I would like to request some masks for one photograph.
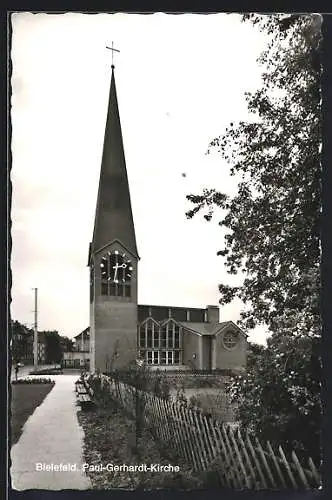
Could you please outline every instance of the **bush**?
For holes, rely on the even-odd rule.
[[[52,379],[46,378],[26,378],[22,379],[23,378],[16,380],[11,381],[13,385],[24,384],[50,384],[54,385],[55,383]]]
[[[321,414],[320,387],[321,373],[320,350],[320,339],[306,335],[291,336],[279,332],[272,335],[269,339],[266,347],[252,345],[248,357],[248,373],[243,377],[239,376],[234,378],[227,390],[233,401],[238,404],[237,412],[237,418],[243,430],[252,432],[263,441],[269,440],[272,444],[281,445],[288,453],[294,449],[299,458],[307,460],[310,455],[316,464],[320,464],[321,452]]]
[[[105,374],[115,380],[117,380],[143,391],[152,392],[154,395],[163,399],[170,399],[170,386],[167,375],[162,371],[158,369],[158,370],[151,371],[148,367],[144,366],[140,367],[136,365],[131,365],[125,370],[115,370]]]
[[[29,374],[32,375],[53,375],[62,374],[63,372],[61,368],[50,368],[52,369],[47,368],[49,369],[39,370],[35,370],[30,372]]]

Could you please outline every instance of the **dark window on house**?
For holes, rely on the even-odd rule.
[[[149,329],[147,331],[147,347],[150,348],[152,347],[152,331],[153,330]]]
[[[161,341],[160,345],[165,348],[166,346],[166,331],[167,331],[166,327],[162,327],[161,332]]]
[[[159,352],[157,351],[153,351],[153,364],[158,364],[159,360]]]
[[[174,337],[174,348],[179,348],[180,346],[180,334],[179,327],[175,326]]]
[[[140,347],[146,347],[146,343],[145,328],[145,324],[144,326],[140,328]]]
[[[168,331],[167,340],[167,348],[173,348],[173,342],[174,324],[175,323],[171,322],[167,324],[167,333]]]
[[[159,329],[157,325],[155,323],[154,325],[154,329],[153,338],[154,348],[159,348]]]
[[[205,310],[199,309],[190,309],[190,321],[193,322],[204,322],[205,314]]]
[[[168,309],[167,307],[163,307],[151,306],[151,316],[157,321],[161,321],[167,319],[169,315],[168,314]]]
[[[149,307],[147,306],[140,306],[139,304],[138,309],[138,321],[141,322],[149,316]]]
[[[187,309],[182,308],[176,309],[177,308],[172,308],[171,311],[171,317],[175,319],[176,321],[180,321],[180,322],[188,320],[187,319]]]

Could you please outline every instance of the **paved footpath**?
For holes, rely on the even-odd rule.
[[[17,443],[11,448],[11,474],[12,488],[18,490],[36,489],[55,490],[69,489],[82,490],[91,488],[91,482],[81,469],[83,458],[82,454],[83,446],[83,431],[78,422],[74,382],[78,379],[78,375],[57,375],[44,377],[55,379],[56,384],[48,394],[40,406],[36,408],[25,424],[22,435]],[[57,466],[63,469],[69,465],[72,470],[68,471],[55,471],[37,470],[37,468]]]

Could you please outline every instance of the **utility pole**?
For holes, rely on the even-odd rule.
[[[37,317],[38,312],[37,297],[38,289],[34,287],[34,297],[35,301],[34,316],[34,341],[33,346],[34,364],[34,368],[37,369],[38,365],[38,328]]]

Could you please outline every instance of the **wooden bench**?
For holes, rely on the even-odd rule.
[[[76,385],[76,391],[79,395],[81,393],[85,393],[87,392],[83,384],[80,384]]]
[[[94,403],[93,402],[88,394],[79,394],[78,396],[78,400],[80,404],[82,409],[89,409],[93,407],[94,405]]]
[[[86,386],[87,391],[92,398],[94,395],[94,391],[92,387],[87,385]]]
[[[93,388],[89,384],[85,378],[84,380],[84,385],[85,389],[90,395],[92,397],[94,396],[94,392]]]

